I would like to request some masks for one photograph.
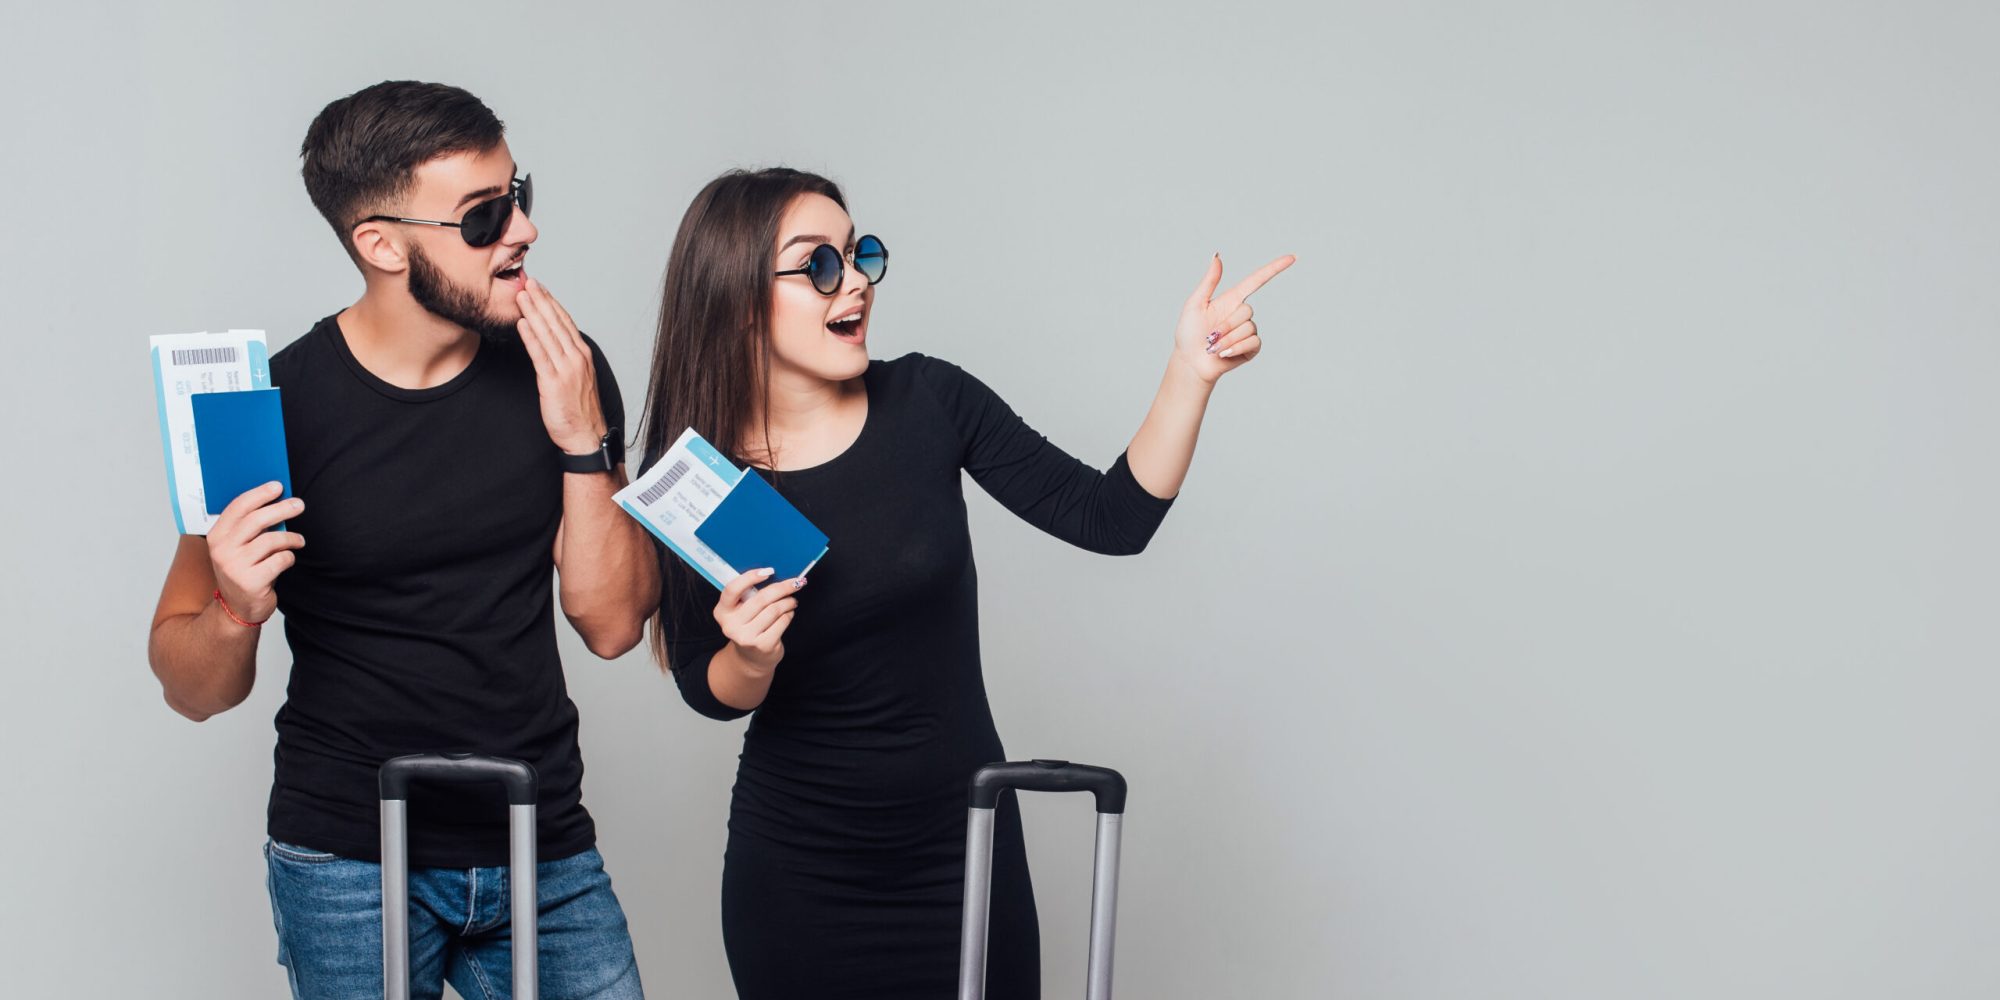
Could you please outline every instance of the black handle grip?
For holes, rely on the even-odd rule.
[[[433,754],[400,755],[384,763],[379,772],[380,797],[385,800],[404,800],[408,798],[409,783],[414,780],[461,783],[496,781],[504,785],[509,805],[534,805],[537,801],[537,773],[530,764],[516,759],[461,753]]]
[[[1037,760],[987,764],[976,772],[970,783],[970,805],[974,808],[995,808],[1001,791],[1008,789],[1055,792],[1088,791],[1095,796],[1097,813],[1121,814],[1125,808],[1127,785],[1122,775],[1112,769],[1058,760]]]

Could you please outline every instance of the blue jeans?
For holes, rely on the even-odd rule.
[[[277,841],[268,841],[265,850],[279,952],[296,1000],[379,1000],[383,996],[380,866]],[[512,997],[509,882],[506,867],[462,869],[412,867],[409,875],[412,1000],[436,1000],[446,980],[467,1000],[497,1000]],[[643,996],[627,924],[597,850],[591,849],[575,856],[537,865],[540,991],[545,1000],[637,1000]]]

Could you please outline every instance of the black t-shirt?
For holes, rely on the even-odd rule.
[[[927,850],[962,851],[965,785],[976,767],[1002,758],[984,687],[979,642],[977,585],[961,469],[1014,514],[1057,538],[1093,552],[1130,555],[1144,549],[1173,502],[1152,496],[1136,481],[1123,454],[1103,473],[1068,454],[1031,428],[989,387],[951,363],[913,353],[866,369],[868,411],[860,435],[847,450],[821,466],[763,476],[831,539],[829,551],[812,570],[766,697],[747,728],[730,818],[732,832],[811,851],[840,853],[875,848],[909,860]],[[750,714],[720,703],[707,682],[708,663],[726,642],[711,615],[717,593],[660,546],[669,655],[680,692],[691,708],[716,719]]]
[[[275,776],[267,828],[273,838],[363,860],[379,859],[378,767],[387,758],[404,753],[468,751],[525,759],[539,771],[539,850],[542,861],[571,856],[594,844],[594,825],[582,805],[576,709],[567,693],[554,631],[552,546],[563,514],[559,452],[542,423],[533,365],[521,343],[483,343],[466,369],[444,384],[419,391],[394,387],[368,372],[353,356],[333,316],[271,358],[273,380],[281,390],[293,489],[308,507],[287,525],[307,539],[295,565],[277,579],[276,594],[294,659],[286,701],[276,716]],[[418,787],[408,804],[410,864],[458,867],[505,865],[507,859],[506,802],[498,787]],[[613,375],[593,343],[598,388],[608,424],[623,426],[623,406]]]

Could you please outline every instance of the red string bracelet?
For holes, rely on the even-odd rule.
[[[252,628],[260,627],[265,621],[249,622],[239,617],[230,609],[219,588],[214,591],[214,599],[219,604],[230,619],[243,627]]]

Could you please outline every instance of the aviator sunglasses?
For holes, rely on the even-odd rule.
[[[528,175],[512,181],[508,192],[476,204],[457,223],[379,215],[367,217],[357,222],[384,221],[452,228],[457,228],[467,244],[475,248],[490,246],[503,235],[511,218],[514,206],[518,204],[524,216],[531,214],[533,197],[532,176]]]
[[[816,291],[830,297],[839,291],[844,281],[844,264],[849,258],[833,245],[822,243],[814,248],[804,268],[774,271],[774,277],[802,274],[809,276]],[[857,240],[851,258],[854,266],[866,279],[870,286],[879,283],[886,274],[888,252],[882,241],[874,235],[864,235]]]

